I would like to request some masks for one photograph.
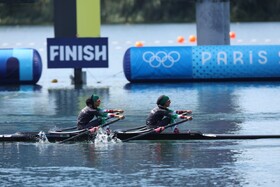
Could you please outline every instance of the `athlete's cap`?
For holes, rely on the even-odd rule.
[[[94,94],[91,96],[92,101],[95,102],[99,99],[99,96],[98,96]]]
[[[157,101],[157,105],[159,105],[163,106],[169,99],[169,97],[165,95],[161,95],[158,99]]]

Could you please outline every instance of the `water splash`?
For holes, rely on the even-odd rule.
[[[41,131],[38,133],[38,137],[39,143],[49,143],[48,139],[45,133],[46,132]]]
[[[121,140],[113,136],[115,135],[111,133],[108,133],[108,129],[105,130],[101,128],[100,129],[99,128],[95,137],[94,142],[96,144],[109,144],[120,143],[121,141]]]

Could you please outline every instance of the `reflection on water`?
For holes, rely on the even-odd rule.
[[[247,142],[245,146],[241,141],[215,141],[209,142],[191,141],[187,143],[181,142],[148,142],[128,143],[97,145],[93,143],[59,144],[28,144],[24,143],[10,144],[2,144],[1,152],[2,156],[0,173],[5,177],[1,177],[0,181],[2,185],[9,184],[14,179],[24,177],[22,180],[15,180],[13,184],[21,185],[24,184],[33,184],[37,181],[50,185],[72,186],[79,185],[88,185],[97,183],[101,186],[114,186],[118,185],[125,186],[185,186],[189,185],[200,186],[245,186],[249,184],[253,181],[260,185],[278,183],[279,179],[276,174],[267,175],[269,172],[268,168],[261,171],[254,170],[255,166],[263,165],[277,170],[277,167],[271,167],[270,161],[279,164],[279,159],[272,157],[273,160],[268,161],[262,151],[268,150],[275,154],[280,148],[276,146],[270,146],[268,142],[262,145],[255,141]],[[255,171],[257,176],[262,174],[268,177],[257,179],[250,172]],[[260,156],[258,159],[254,160],[256,154]],[[9,159],[13,155],[14,160]],[[27,156],[33,154],[32,158]]]
[[[43,86],[37,85],[0,85],[0,92],[7,92],[11,91],[9,92],[17,91],[21,92],[36,91],[41,91],[42,87]]]
[[[109,92],[109,88],[89,88],[87,89],[48,89],[48,94],[49,99],[54,101],[54,106],[55,104],[56,111],[55,115],[59,116],[68,115],[66,116],[76,115],[81,109],[85,107],[85,103],[86,99],[92,95],[94,93],[98,95],[102,98],[102,102],[106,102],[107,99],[108,101]]]

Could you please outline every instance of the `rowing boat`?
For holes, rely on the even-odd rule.
[[[50,142],[60,142],[72,137],[73,137],[85,131],[73,131],[71,132],[50,132],[46,133],[40,132],[17,132],[13,134],[4,134],[0,135],[0,142],[37,142],[41,140],[46,141],[44,140],[48,140]],[[78,137],[72,140],[73,141],[85,141],[93,139],[93,136],[89,133],[85,133],[81,136],[78,136]]]
[[[166,133],[165,132],[161,133],[153,133],[146,135],[140,137],[133,140],[214,140],[237,139],[271,139],[280,138],[280,135],[253,135],[231,134],[205,134],[198,131],[188,131],[180,133],[174,133],[170,132]],[[4,134],[0,135],[0,142],[38,142],[39,140],[46,139],[50,142],[59,142],[70,138],[75,136],[85,131],[81,130],[79,131],[71,131],[63,132],[51,131],[47,133],[35,132],[19,132],[12,134]],[[110,137],[117,138],[123,141],[139,135],[147,130],[143,131],[135,130],[133,131],[116,131],[111,134],[110,133]],[[85,133],[81,136],[76,137],[78,138],[74,138],[70,141],[87,141],[95,139],[90,133]]]

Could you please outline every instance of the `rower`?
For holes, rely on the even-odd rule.
[[[98,95],[92,94],[86,101],[86,107],[83,108],[80,112],[77,119],[77,127],[80,131],[80,129],[85,129],[94,127],[98,127],[94,129],[97,130],[100,125],[105,123],[105,120],[109,118],[114,118],[124,119],[124,116],[119,114],[124,112],[120,109],[103,109],[99,108],[101,101]]]
[[[166,126],[169,124],[174,122],[174,120],[179,118],[182,119],[187,119],[192,120],[192,118],[191,116],[187,116],[187,114],[191,114],[193,112],[190,110],[176,110],[174,111],[168,108],[170,106],[171,102],[171,101],[168,96],[165,95],[161,95],[157,100],[156,104],[158,105],[153,109],[151,111],[146,120],[146,125],[150,128],[154,128]],[[179,133],[179,131],[177,127],[175,125],[174,129],[174,133]]]

